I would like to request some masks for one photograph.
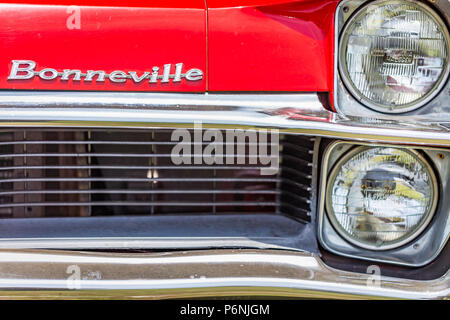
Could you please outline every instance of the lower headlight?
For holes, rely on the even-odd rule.
[[[334,227],[343,238],[356,245],[367,249],[380,250],[385,250],[398,247],[410,241],[423,231],[431,219],[436,207],[438,190],[436,178],[431,167],[421,154],[413,150],[390,147],[371,147],[361,146],[351,151],[340,160],[331,171],[327,187],[326,207],[329,219]]]

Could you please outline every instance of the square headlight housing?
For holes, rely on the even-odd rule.
[[[323,152],[321,176],[319,188],[318,221],[318,234],[321,245],[335,254],[368,260],[410,266],[423,266],[435,259],[448,240],[450,229],[449,216],[450,200],[448,187],[450,182],[450,151],[437,148],[398,146],[383,144],[373,144],[358,142],[336,141],[329,143]],[[352,204],[346,207],[345,201]],[[332,206],[333,200],[337,205]]]
[[[348,116],[374,117],[392,119],[401,119],[406,117],[410,120],[445,122],[450,121],[450,107],[448,103],[450,94],[449,67],[450,36],[449,32],[450,16],[450,2],[446,0],[437,0],[432,3],[409,0],[342,0],[337,7],[335,21],[335,57],[334,106],[337,111]],[[436,32],[433,42],[421,31],[428,24],[432,25]],[[412,18],[416,23],[408,23]],[[362,25],[354,29],[358,23]],[[367,26],[367,31],[362,26]]]

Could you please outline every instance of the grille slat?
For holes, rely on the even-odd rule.
[[[18,203],[14,203],[0,204],[0,208],[15,207],[33,206],[37,207],[56,206],[122,206],[275,206],[278,204],[275,202],[246,202],[242,201],[240,202],[36,202]]]
[[[169,170],[208,170],[212,168],[209,166],[185,166],[181,167],[175,166],[13,166],[9,167],[0,167],[0,171],[3,170],[20,170],[24,169],[28,170],[43,169],[58,169],[62,170],[67,169],[114,169],[121,170],[119,169],[128,170],[146,170],[150,169]],[[240,166],[214,166],[214,170],[233,170],[248,169],[259,170],[265,168],[262,166],[258,167],[250,166],[246,167]]]
[[[113,182],[117,181],[138,182],[176,182],[180,181],[187,182],[251,182],[276,182],[280,180],[273,178],[182,178],[184,177],[176,178],[132,178],[126,177],[120,178],[115,178],[28,178],[6,179],[0,179],[0,183],[23,182],[60,182],[73,181],[77,182],[82,181],[93,181],[100,182],[98,181]],[[292,184],[295,182],[291,180]],[[284,179],[288,181],[290,179]]]
[[[82,129],[25,129],[27,130],[0,131],[0,218],[105,216],[112,215],[194,214],[238,214],[253,213],[284,214],[308,221],[311,214],[312,156],[314,148],[314,139],[290,135],[280,136],[280,171],[269,175],[261,175],[261,170],[269,166],[259,162],[259,155],[249,155],[248,150],[255,150],[257,143],[224,141],[223,150],[214,155],[223,159],[223,163],[207,165],[191,151],[183,155],[190,158],[190,163],[175,165],[171,159],[174,146],[180,145],[205,149],[211,142],[194,143],[190,144],[171,141],[172,131],[167,129],[137,130],[103,129],[86,130]],[[277,142],[268,140],[267,145],[269,155],[272,146],[278,146]],[[226,148],[233,145],[234,154],[229,155]]]
[[[129,190],[125,189],[121,190],[93,190],[33,190],[5,192],[0,192],[0,196],[20,194],[68,194],[85,193],[90,194],[97,193],[110,194],[119,193],[140,194],[138,193],[149,194],[213,194],[211,193],[220,194],[229,194],[233,193],[240,194],[279,194],[281,191],[273,190]],[[305,199],[302,196],[298,198]]]
[[[34,144],[43,145],[48,145],[52,144],[61,145],[65,144],[72,145],[102,145],[100,144],[109,145],[146,145],[150,146],[155,145],[164,145],[173,146],[178,144],[185,145],[207,145],[211,142],[205,142],[197,143],[193,142],[191,143],[175,142],[177,141],[163,142],[159,141],[159,142],[133,141],[94,141],[90,140],[84,141],[64,141],[60,140],[52,141],[45,141],[28,140],[24,141],[18,141],[0,142],[0,146],[15,145],[30,145]],[[223,142],[223,146],[229,145],[244,146],[257,145],[257,143],[250,143],[252,142],[242,143],[238,142],[232,143]],[[274,143],[267,142],[268,146],[275,145]]]

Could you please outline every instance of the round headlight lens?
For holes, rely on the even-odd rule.
[[[342,158],[331,172],[327,190],[327,213],[334,227],[345,239],[354,244],[367,249],[382,250],[395,248],[409,242],[423,230],[431,219],[435,209],[437,200],[437,180],[430,166],[420,154],[413,150],[385,147],[366,147],[362,146],[355,149]]]
[[[431,99],[445,83],[445,79],[448,75],[448,54],[450,39],[448,31],[444,22],[434,11],[418,1],[399,0],[390,1],[383,0],[370,3],[358,11],[349,21],[343,31],[340,43],[340,56],[339,67],[344,81],[349,90],[363,103],[373,109],[384,112],[404,112],[416,109]]]

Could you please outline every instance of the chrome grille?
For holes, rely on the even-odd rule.
[[[257,213],[284,214],[309,221],[311,206],[312,163],[314,139],[300,136],[288,135],[280,136],[280,172],[273,175],[260,175],[262,165],[238,164],[229,165],[221,164],[208,165],[202,164],[174,165],[171,160],[171,150],[177,142],[171,141],[171,130],[166,129],[142,130],[69,130],[65,129],[0,131],[0,218],[42,217],[68,217],[124,215],[193,214],[230,214]],[[250,147],[246,142],[245,149]],[[203,143],[203,148],[209,143]]]

